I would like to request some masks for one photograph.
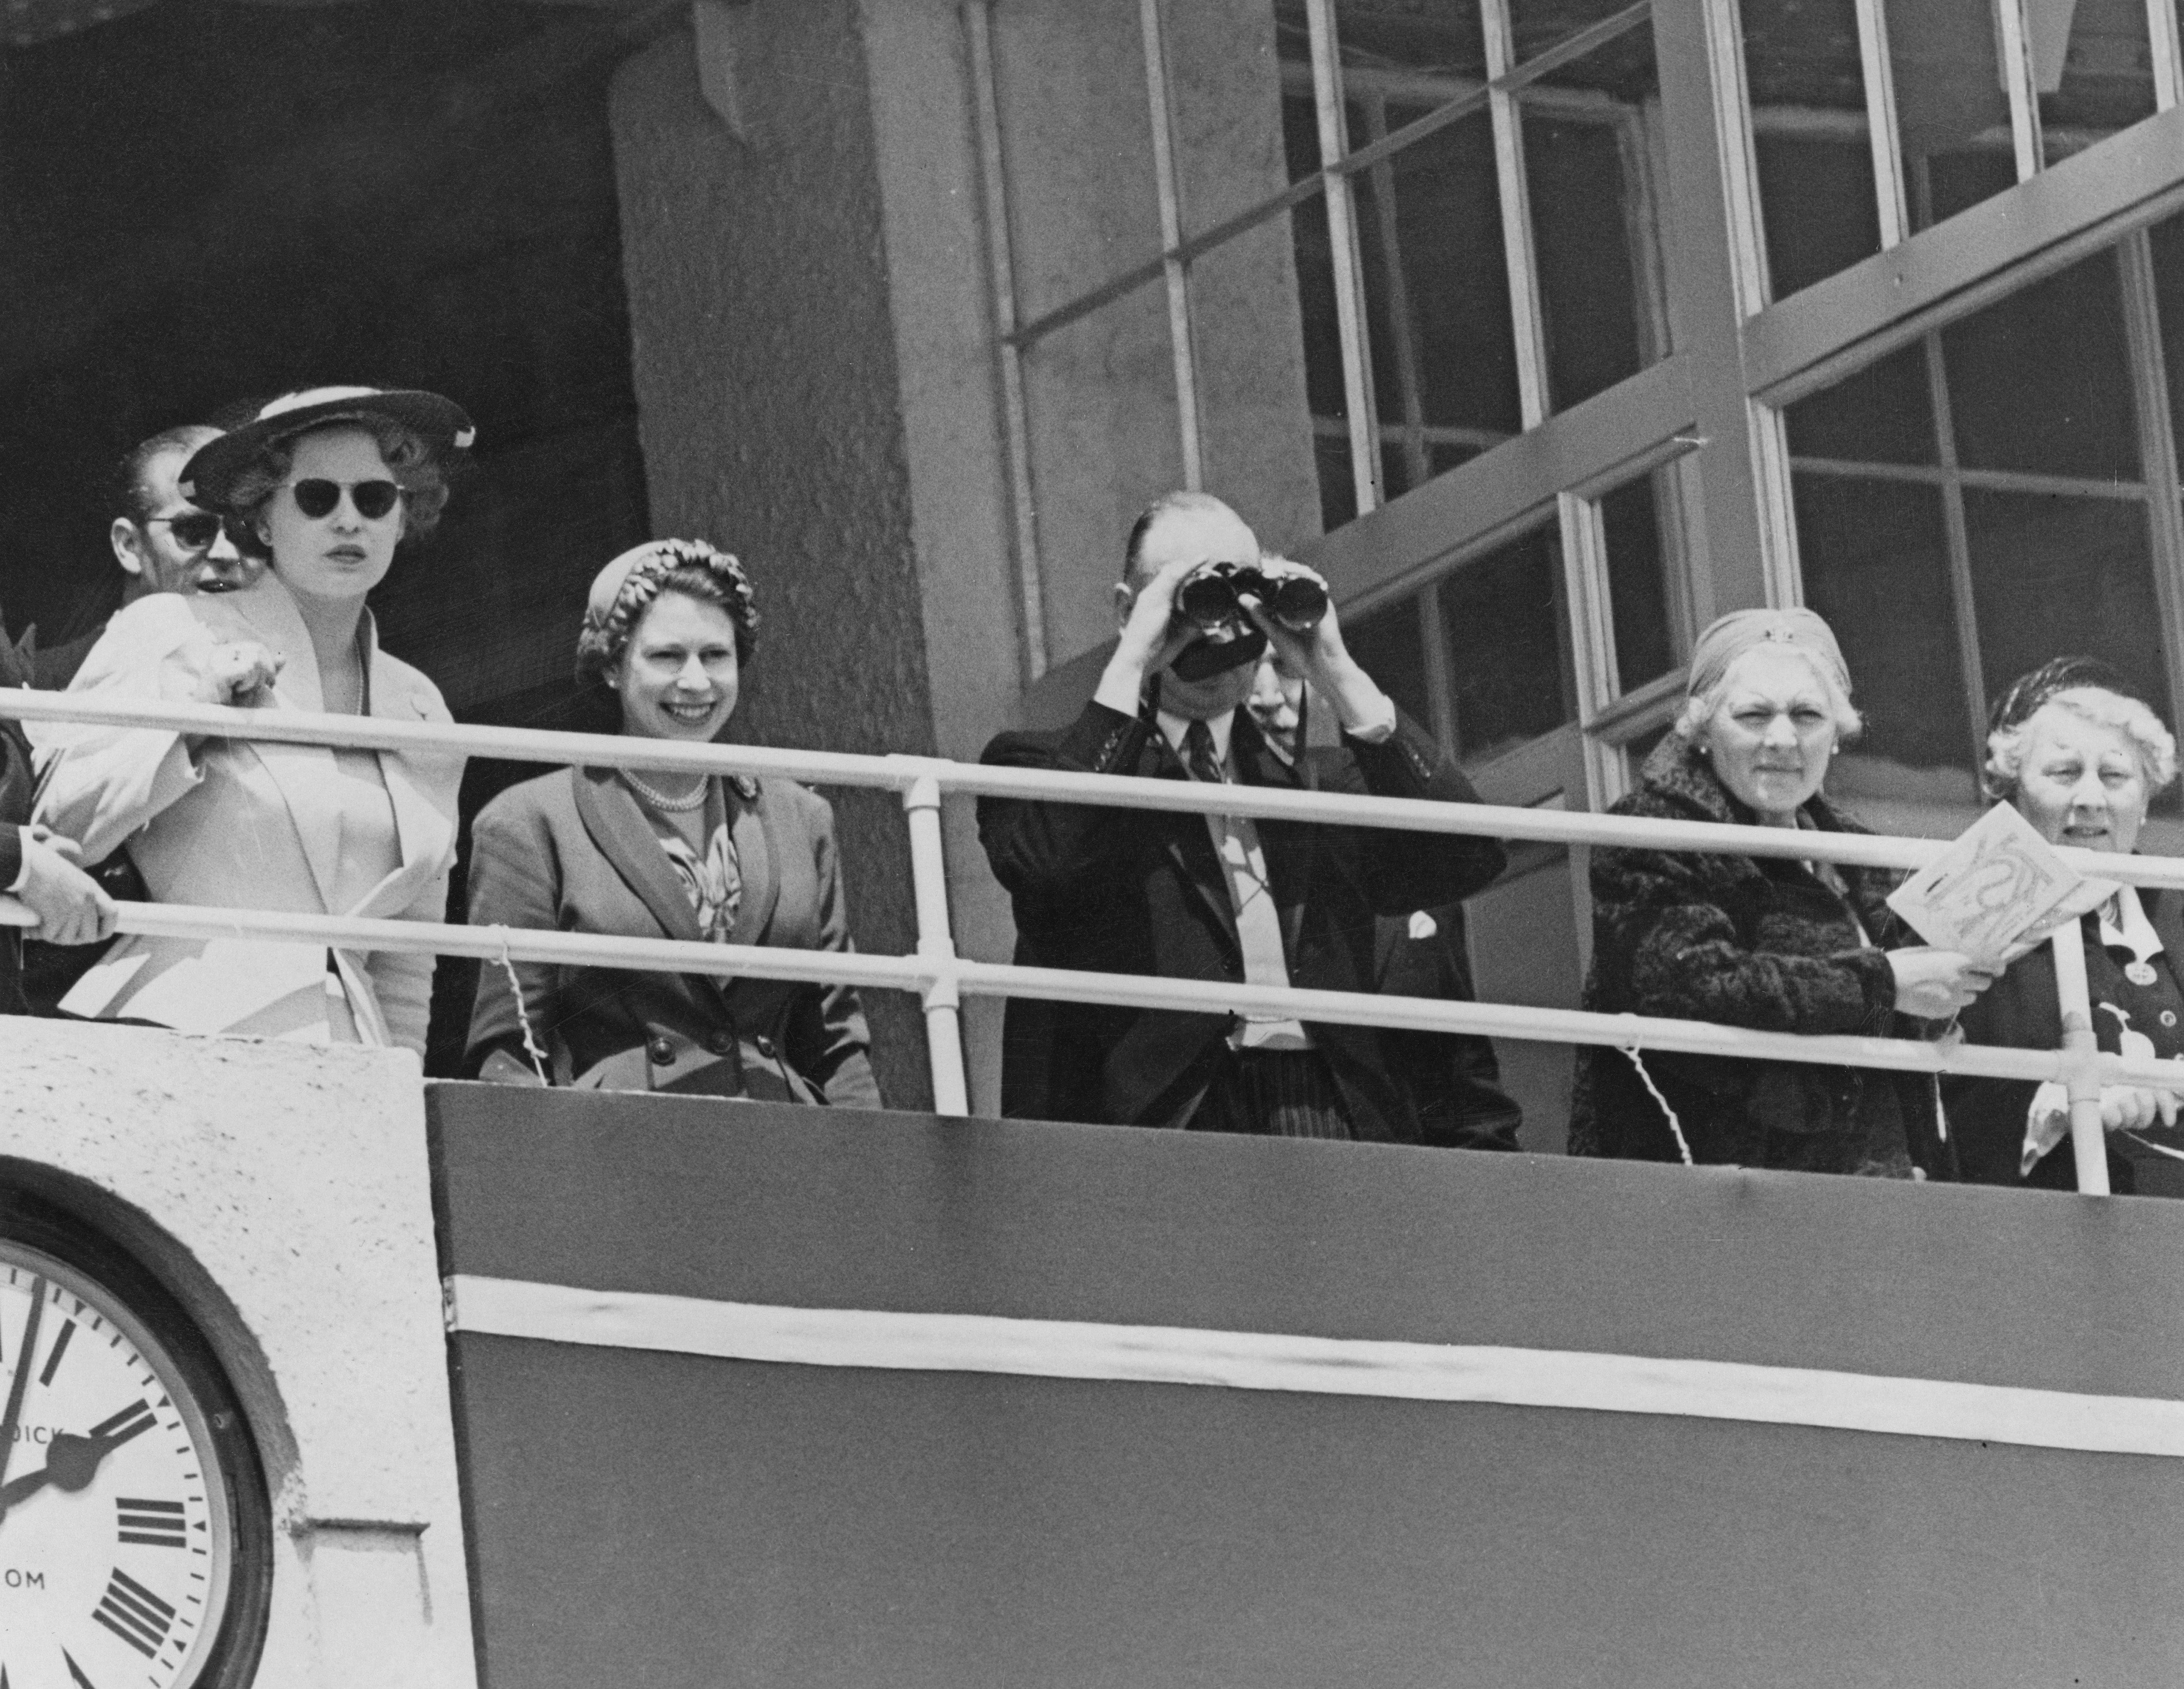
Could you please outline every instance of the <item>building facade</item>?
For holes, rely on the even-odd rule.
[[[546,719],[580,583],[621,532],[705,532],[754,564],[768,620],[740,723],[759,741],[972,757],[994,731],[1073,711],[1101,662],[1123,532],[1149,497],[1203,486],[1334,582],[1353,648],[1498,803],[1602,807],[1670,719],[1693,632],[1725,609],[1809,603],[1841,632],[1869,730],[1835,778],[1852,807],[1889,830],[1952,833],[1973,812],[1986,704],[2014,674],[2064,649],[2109,656],[2174,717],[2184,688],[2184,516],[2175,437],[2184,316],[2184,70],[2170,0],[710,0],[571,8],[501,0],[486,86],[528,67],[560,132],[598,142],[491,191],[520,196],[610,159],[612,217],[571,251],[619,242],[620,291],[571,321],[625,313],[627,358],[597,448],[519,478],[482,454],[516,516],[459,541],[443,585],[404,585],[410,647],[466,713]],[[1475,906],[1472,936],[1482,995],[1541,1004],[1575,1001],[1590,929],[1582,861],[1536,850]],[[388,0],[295,12],[170,1],[57,36],[64,0],[40,0],[9,56],[19,91],[41,54],[92,63],[195,12],[238,20],[233,53],[300,25],[368,34],[416,10]],[[839,798],[860,944],[906,950],[912,929],[901,819],[884,800]],[[958,946],[999,960],[1011,935],[965,811],[949,817]],[[1533,1148],[1559,1145],[1567,1051],[1508,1047]],[[876,1006],[890,1095],[920,1101],[919,1035],[910,1005]],[[448,353],[475,299],[401,371],[463,394]],[[978,1096],[994,1101],[998,1005],[968,1016]],[[484,369],[551,364],[577,331],[547,326]],[[581,539],[543,521],[558,494],[582,505]],[[582,31],[586,75],[543,75]],[[51,356],[32,348],[0,380],[18,387]],[[495,616],[448,620],[489,591]]]

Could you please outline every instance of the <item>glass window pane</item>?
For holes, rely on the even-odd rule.
[[[1343,641],[1358,663],[1410,718],[1430,729],[1433,718],[1418,599],[1412,596],[1352,621],[1346,617],[1341,627]]]
[[[2058,655],[2083,653],[2099,656],[2120,669],[2170,721],[2164,659],[2164,632],[2153,585],[2145,507],[2136,499],[2064,498],[1967,489],[1965,512],[1983,663],[1989,696],[1997,696],[2014,678]]]
[[[1141,288],[1033,343],[1023,358],[1030,469],[1039,502],[1044,595],[1050,648],[1058,661],[1089,649],[1114,633],[1110,588],[1119,572],[1123,537],[1150,499],[1184,484],[1165,293],[1153,284]]]
[[[1658,482],[1666,471],[1627,483],[1601,499],[1618,677],[1621,689],[1627,693],[1669,672],[1676,663],[1669,617],[1669,585]]]
[[[1943,332],[1958,453],[1965,466],[2138,482],[2142,475],[2118,276],[2113,254],[2102,253],[2012,295]]]
[[[1482,446],[1518,432],[1520,425],[1513,337],[1490,119],[1482,114],[1445,127],[1357,178],[1357,202],[1373,344],[1376,399],[1383,421],[1401,426],[1413,402],[1418,421],[1446,443]],[[1385,124],[1393,130],[1423,114],[1423,108],[1388,102]]]
[[[1636,372],[1666,351],[1666,310],[1660,297],[1642,107],[1659,96],[1650,20],[1529,87],[1521,98],[1525,160],[1546,334],[1552,407],[1565,410]]]
[[[1914,344],[1858,371],[1840,383],[1793,404],[1786,414],[1791,449],[1797,456],[1871,462],[1932,464],[1937,461],[1925,347]]]
[[[1971,202],[2009,187],[2015,179],[2008,98],[2000,76],[1992,0],[1917,0],[1887,8],[1888,31],[1902,148],[1908,176],[1930,161],[1935,171],[1930,209],[1913,207],[1916,222],[1940,221]],[[1970,171],[1956,168],[1960,159],[1975,164]]]
[[[1294,84],[1312,111],[1309,56],[1292,70],[1277,54],[1277,20],[1264,5],[1208,4],[1164,0],[1161,8],[1179,223],[1186,237],[1199,234],[1280,192],[1294,177],[1299,153],[1285,114],[1285,91]],[[1117,84],[1111,93],[1117,119],[1150,127],[1150,102],[1145,91]],[[1316,126],[1307,131],[1309,168],[1317,168]],[[1137,20],[1139,7],[1113,4],[1089,8],[1123,12]]]
[[[1562,552],[1555,528],[1545,527],[1457,567],[1437,583],[1448,656],[1458,757],[1473,766],[1575,720],[1575,689],[1561,593]]]
[[[1136,6],[1083,3],[1083,0],[1015,0],[992,9],[995,92],[1010,191],[1008,197],[1021,318],[1028,321],[1161,252],[1161,232],[1140,20]]]
[[[1391,5],[1385,0],[1336,0],[1337,37],[1343,66],[1383,70],[1402,69],[1474,80],[1483,76],[1485,59],[1478,0],[1404,0]],[[1275,0],[1274,11],[1282,56],[1310,63],[1306,0]]]
[[[1905,797],[1925,792],[1942,801],[1973,802],[1973,737],[1955,639],[1942,494],[1937,487],[1800,474],[1795,479],[1796,513],[1806,601],[1828,620],[1841,644],[1867,728],[1833,776],[1841,796]]]
[[[1295,246],[1286,213],[1245,231],[1198,259],[1190,269],[1195,380],[1203,482],[1244,511],[1266,545],[1290,549],[1323,532],[1323,513],[1315,484],[1314,421],[1310,404]],[[1293,215],[1324,225],[1324,206],[1313,203]]]
[[[1879,251],[1880,228],[1862,110],[1858,115],[1856,132],[1842,139],[1773,129],[1775,116],[1755,108],[1755,147],[1772,296],[1783,298]]]
[[[2153,114],[2155,109],[2146,7],[2141,0],[2076,0],[2075,8],[2028,7],[2033,20],[2036,62],[2042,67],[2041,111],[2050,160]],[[2059,41],[2055,31],[2042,27],[2059,14],[2068,14],[2068,33]]]
[[[1764,233],[1774,298],[1784,298],[1879,250],[1880,235],[1854,0],[1742,0],[1741,9]]]
[[[1531,59],[1583,30],[1629,9],[1632,0],[1510,0],[1510,12],[1519,64]]]

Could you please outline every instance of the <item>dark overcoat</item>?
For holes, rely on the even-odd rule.
[[[21,828],[31,821],[36,790],[31,749],[22,724],[11,719],[0,722],[0,888],[13,884],[22,872]],[[32,1012],[25,996],[23,978],[24,943],[21,928],[11,927],[0,929],[0,1013],[22,1014]],[[25,686],[30,683],[30,670],[13,644],[0,634],[0,685]]]
[[[1503,1089],[1493,1042],[1484,1035],[1389,1028],[1382,1041],[1418,1104],[1424,1142],[1431,1146],[1513,1151],[1518,1150],[1522,1108]],[[1379,923],[1379,988],[1383,995],[1463,1001],[1476,1001],[1467,950],[1464,912],[1461,905],[1449,905],[1382,919]]]
[[[869,1035],[854,989],[844,986],[515,962],[534,1035],[550,1051],[560,1079],[613,1089],[649,1089],[878,1107],[881,1103],[868,1059]],[[687,893],[636,799],[612,770],[563,769],[512,787],[489,803],[475,822],[470,872],[470,923],[699,942],[701,936]],[[729,943],[821,950],[850,949],[830,805],[794,782],[770,778],[731,783],[732,835],[738,853],[744,889]],[[526,1066],[520,1017],[505,967],[482,962],[469,1039],[469,1067],[476,1072],[498,1053],[504,1075]]]
[[[994,873],[1013,899],[1019,965],[1220,981],[1244,977],[1233,903],[1205,818],[1200,815],[987,798],[979,802],[980,834]],[[1258,826],[1293,986],[1366,993],[1377,989],[1376,921],[1456,901],[1493,880],[1505,861],[1498,843],[1478,837],[1260,821]],[[1005,1024],[1002,1112],[1011,1117],[1159,1126],[1185,1125],[1218,1067],[1236,1018],[1229,1014],[1064,1004],[1018,997],[1009,1001]],[[1269,747],[1245,711],[1235,715],[1230,750],[1240,783],[1474,803],[1474,791],[1430,737],[1407,718],[1379,745],[1352,739],[1295,767]],[[1062,732],[1003,733],[983,753],[989,765],[1173,779],[1189,777],[1148,710],[1133,718],[1093,702]],[[1379,1028],[1311,1023],[1307,1029],[1329,1066],[1357,1138],[1418,1144],[1425,1139],[1417,1105]]]
[[[1884,950],[1917,940],[1884,902],[1897,876],[1880,871],[1841,868],[1846,898],[1800,861],[1662,850],[1597,850],[1593,854],[1594,955],[1584,1003],[1596,1012],[1686,1018],[1777,1033],[1897,1035],[1922,1029],[1893,1012],[1894,978]],[[1955,1178],[1954,1157],[1937,1129],[1933,1077],[1928,1075],[1647,1051],[1644,1067],[1676,1114],[1695,1161],[1784,1169],[1907,1176],[1914,1164],[1930,1177]],[[1680,1158],[1669,1121],[1635,1067],[1620,1051],[1597,1046],[1581,1054],[1570,1129],[1570,1153],[1669,1161]],[[1617,814],[1752,825],[1757,817],[1724,788],[1702,753],[1672,734],[1647,758],[1637,790],[1613,806]],[[1818,797],[1802,811],[1803,820],[1821,831],[1863,831]]]

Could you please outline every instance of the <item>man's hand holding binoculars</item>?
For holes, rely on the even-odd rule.
[[[1395,727],[1396,710],[1392,701],[1349,653],[1341,637],[1337,617],[1322,578],[1303,566],[1268,559],[1266,567],[1270,575],[1276,566],[1294,571],[1319,587],[1324,606],[1316,619],[1301,630],[1251,596],[1241,599],[1242,609],[1268,637],[1279,659],[1294,673],[1299,673],[1329,701],[1343,731],[1379,740]]]
[[[1193,646],[1235,644],[1255,630],[1270,642],[1290,671],[1301,674],[1328,700],[1344,730],[1378,739],[1394,727],[1394,705],[1346,650],[1323,578],[1301,565],[1271,557],[1248,565],[1184,558],[1166,565],[1138,591],[1095,696],[1101,704],[1123,713],[1134,713],[1146,676],[1162,673]],[[1236,668],[1256,662],[1261,644],[1254,640]]]

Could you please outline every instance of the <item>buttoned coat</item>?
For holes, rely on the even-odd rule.
[[[1012,896],[1019,964],[1191,979],[1240,981],[1244,974],[1231,892],[1201,815],[987,798],[979,802],[980,834],[994,873]],[[1257,823],[1293,986],[1362,993],[1377,989],[1376,921],[1453,902],[1490,883],[1505,862],[1499,844],[1479,837],[1264,821]],[[1003,1112],[1011,1117],[1163,1126],[1185,1125],[1215,1073],[1236,1018],[1230,1014],[1055,1003],[1020,997],[1009,1001],[1005,1024]],[[1270,749],[1245,711],[1234,715],[1230,757],[1243,785],[1475,803],[1477,794],[1431,737],[1407,718],[1379,745],[1346,738],[1340,749],[1292,766]],[[1149,713],[1130,717],[1093,702],[1061,733],[1001,734],[983,759],[999,766],[1180,779],[1189,777]],[[1419,1110],[1379,1028],[1312,1022],[1306,1028],[1329,1064],[1359,1139],[1421,1143]]]
[[[346,907],[337,899],[342,817],[335,752],[329,748],[73,723],[41,723],[32,731],[42,782],[36,818],[81,844],[85,861],[96,863],[125,844],[154,901],[298,913],[437,922],[444,919],[463,758],[447,754],[376,753],[397,827],[399,865]],[[328,1036],[328,950],[316,944],[237,938],[198,939],[125,935],[81,977],[61,1003],[68,1012],[98,1018],[130,1017],[193,1032],[311,1038]],[[217,644],[256,641],[284,661],[276,682],[258,706],[274,712],[321,711],[322,696],[313,644],[291,594],[270,571],[252,588],[228,594],[150,594],[117,611],[71,681],[70,691],[118,698],[197,702]],[[331,951],[357,1030],[369,1042],[424,1051],[434,959],[430,954]],[[369,612],[364,622],[370,716],[394,722],[450,721],[437,687],[421,672],[380,649]]]
[[[2075,1156],[2067,1137],[2025,1174],[2020,1171],[2027,1119],[2037,1082],[1951,1073],[1941,1081],[1942,1102],[1966,1179],[1970,1182],[2072,1190],[2077,1188]],[[1958,1017],[1967,1043],[2046,1051],[2062,1046],[2061,1016],[2052,949],[2044,944],[2021,958]],[[2184,892],[2141,889],[2137,895],[2161,943],[2165,967],[2184,977]],[[2081,924],[2092,999],[2097,1004],[2103,999],[2105,982],[2120,975],[2120,966],[2100,942],[2098,915],[2087,915]],[[2131,1161],[2109,1140],[2107,1157],[2112,1192],[2131,1194],[2137,1183]],[[2120,1053],[2121,1023],[2096,1009],[2092,1019],[2098,1045],[2108,1053]]]
[[[677,1090],[878,1108],[882,1103],[868,1059],[869,1034],[855,989],[846,986],[515,962],[523,1010],[558,1081],[615,1089]],[[471,924],[702,941],[685,888],[634,795],[612,770],[565,769],[514,786],[490,802],[475,821],[469,874]],[[851,950],[831,805],[794,781],[768,778],[731,782],[731,835],[738,855],[744,890],[728,943],[816,950]],[[500,1052],[503,1074],[526,1062],[517,998],[502,967],[482,965],[468,1045],[474,1071]]]

